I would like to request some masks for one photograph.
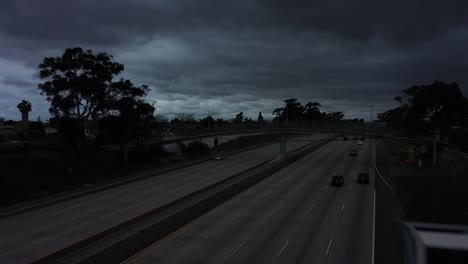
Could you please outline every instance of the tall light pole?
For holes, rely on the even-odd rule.
[[[372,112],[373,108],[372,110],[372,103],[371,105],[371,111],[370,122],[372,122],[373,118],[373,110]]]

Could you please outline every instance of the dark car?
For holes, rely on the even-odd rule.
[[[361,141],[365,140],[365,137],[361,137],[361,139],[360,137]]]
[[[353,149],[351,150],[350,151],[349,155],[352,156],[357,156],[357,151]]]
[[[352,138],[354,139],[352,140],[358,140],[358,137],[356,136]]]
[[[340,175],[336,175],[332,177],[331,185],[334,186],[342,186],[344,183],[344,177]]]
[[[342,136],[344,141],[348,141],[348,137],[344,136]]]
[[[369,179],[370,177],[368,173],[362,172],[358,174],[357,181],[358,183],[362,183],[369,184]]]

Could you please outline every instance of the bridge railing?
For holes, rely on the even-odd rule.
[[[227,124],[223,126],[218,126],[216,125],[203,127],[197,126],[177,127],[175,130],[179,136],[194,136],[215,133],[257,130],[280,129],[316,129],[344,131],[369,133],[372,132],[378,134],[395,134],[387,128],[376,127],[371,124],[365,123],[358,123],[350,121],[317,121],[303,120],[301,121],[278,122],[266,123],[249,123]]]

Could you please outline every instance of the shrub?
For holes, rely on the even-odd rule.
[[[208,145],[202,142],[196,141],[192,141],[187,144],[187,146],[183,145],[182,146],[182,151],[188,153],[193,157],[195,157],[208,153],[210,149]]]

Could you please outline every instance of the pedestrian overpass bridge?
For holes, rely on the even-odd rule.
[[[180,156],[182,152],[182,143],[198,140],[202,140],[204,138],[220,138],[228,136],[237,135],[275,134],[280,134],[279,144],[280,142],[280,155],[286,155],[286,144],[288,140],[287,134],[299,134],[322,133],[341,135],[349,135],[362,136],[376,138],[388,138],[414,141],[418,140],[408,138],[396,137],[390,133],[390,131],[383,129],[365,127],[363,128],[330,129],[302,128],[268,128],[246,129],[201,133],[196,135],[178,136],[172,139],[162,140],[163,141],[148,143],[151,145],[160,145],[177,144],[177,152]]]

